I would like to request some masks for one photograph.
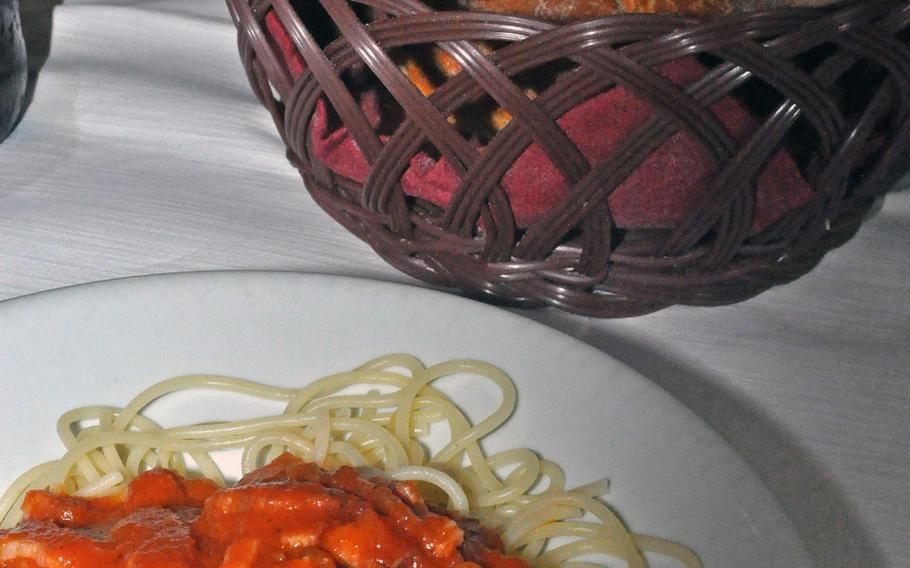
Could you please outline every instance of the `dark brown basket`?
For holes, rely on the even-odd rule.
[[[501,302],[527,306],[551,306],[600,318],[644,314],[675,304],[714,305],[738,302],[803,274],[856,232],[866,213],[901,173],[910,132],[910,0],[844,2],[823,8],[781,8],[702,21],[665,15],[622,15],[562,25],[513,16],[460,11],[435,11],[416,0],[227,0],[239,32],[240,54],[255,92],[272,115],[308,190],[321,207],[398,269],[423,280]],[[656,152],[676,135],[688,137],[711,161],[710,175],[699,180],[695,199],[666,226],[624,226],[616,220],[612,196]],[[651,111],[617,141],[606,158],[591,162],[556,119],[610,89],[623,89]],[[504,188],[504,176],[531,146],[565,182],[565,194],[529,223],[516,223],[515,200]],[[313,121],[320,108],[355,141],[366,171],[359,181],[333,170],[314,148]],[[399,69],[401,54],[435,43],[463,68],[426,98]],[[790,205],[757,226],[759,176],[780,174],[770,166],[774,159],[788,160],[809,191],[808,198],[774,197]],[[447,204],[403,191],[403,180],[416,155],[446,163],[458,185]],[[467,138],[449,118],[487,98],[510,112],[512,121],[488,140]],[[713,106],[733,99],[755,123],[745,136],[735,136]],[[286,51],[269,32],[269,18],[280,22],[303,65],[298,76],[291,72]],[[705,73],[686,84],[669,79],[665,70],[677,60],[697,61]],[[363,109],[363,94],[371,83],[379,88],[385,114],[380,125]],[[552,75],[533,101],[523,92],[522,77],[530,72]],[[494,47],[493,52],[478,50],[478,41]]]

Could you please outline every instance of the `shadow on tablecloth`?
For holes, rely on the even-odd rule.
[[[853,505],[849,503],[842,490],[825,472],[824,467],[788,432],[748,401],[722,387],[723,380],[706,370],[624,334],[619,330],[585,325],[583,320],[549,310],[519,311],[520,314],[565,332],[603,351],[637,371],[663,388],[702,418],[727,441],[761,478],[795,526],[818,568],[884,568],[888,566],[883,551],[873,539]]]

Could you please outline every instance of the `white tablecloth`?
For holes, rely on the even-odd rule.
[[[0,299],[77,283],[140,274],[223,268],[283,269],[341,274],[415,283],[385,264],[365,245],[342,230],[308,198],[296,171],[288,164],[270,118],[253,97],[237,57],[234,30],[221,0],[109,0],[83,1],[23,0],[24,19],[37,64],[49,38],[51,52],[39,75],[32,104],[17,130],[0,148]],[[834,252],[810,275],[740,305],[713,309],[674,308],[651,316],[615,321],[597,321],[553,311],[525,312],[530,317],[564,330],[630,365],[674,394],[720,432],[754,467],[782,503],[822,566],[865,567],[910,566],[910,269],[910,179],[849,244]]]

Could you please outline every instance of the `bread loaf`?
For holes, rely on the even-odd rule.
[[[835,0],[460,0],[462,7],[473,10],[513,14],[544,19],[557,22],[576,21],[623,13],[659,13],[708,18],[726,15],[733,13],[780,7],[809,6],[818,6],[831,3]]]

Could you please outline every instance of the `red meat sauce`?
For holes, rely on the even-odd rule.
[[[394,482],[365,478],[349,466],[329,471],[286,454],[266,466],[250,473],[231,488],[220,488],[208,480],[186,479],[170,470],[158,469],[141,474],[132,482],[124,495],[104,498],[79,498],[46,491],[30,491],[23,504],[24,518],[15,529],[0,531],[0,568],[332,568],[336,566],[358,568],[529,568],[522,559],[504,555],[500,538],[470,519],[453,518],[430,509],[412,482]]]

